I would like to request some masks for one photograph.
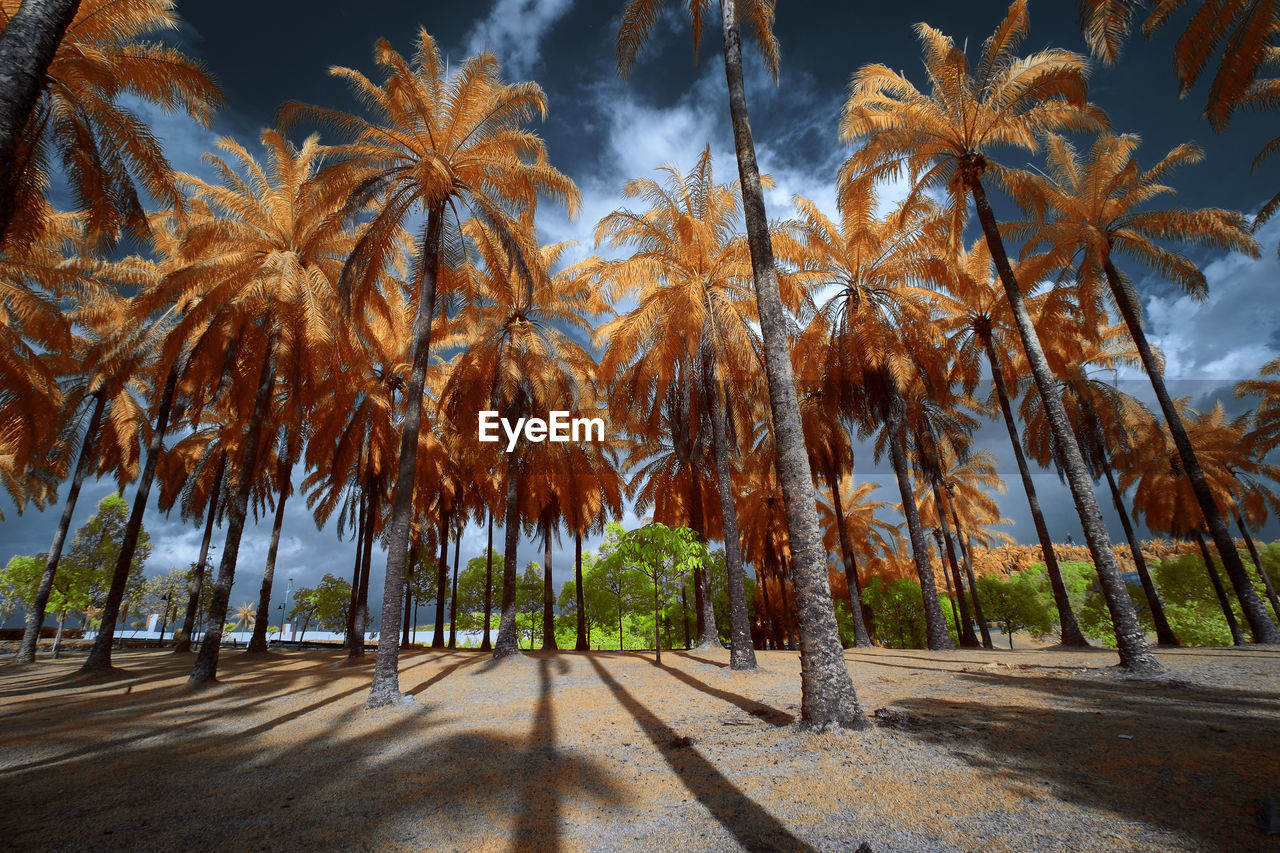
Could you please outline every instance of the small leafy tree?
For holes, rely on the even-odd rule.
[[[1053,628],[1053,621],[1050,609],[1040,592],[1031,580],[1020,574],[1010,576],[1007,581],[991,575],[978,578],[978,588],[986,615],[991,619],[1003,624],[1005,632],[1009,637],[1010,649],[1013,649],[1013,634],[1020,630],[1027,630],[1039,636],[1049,633]]]
[[[669,594],[684,575],[708,563],[710,558],[705,545],[692,529],[681,527],[673,528],[657,522],[621,534],[608,556],[603,559],[606,570],[614,563],[625,570],[637,573],[649,581],[654,621],[653,634],[657,663],[661,662],[661,612]]]
[[[902,578],[887,584],[880,577],[873,577],[863,590],[862,601],[872,609],[876,630],[882,643],[897,648],[925,648],[925,619],[923,597],[918,584],[912,579]]]
[[[349,582],[332,574],[326,574],[316,588],[301,588],[295,594],[295,604],[289,619],[303,618],[303,624],[299,636],[299,641],[303,637],[311,621],[315,620],[320,630],[339,631],[345,629],[351,594],[351,586]]]
[[[457,620],[459,630],[483,630],[485,594],[485,581],[487,570],[487,553],[470,559],[459,573],[457,599]],[[500,572],[494,572],[492,578],[491,601],[497,601],[500,597],[500,588],[498,584],[501,580]],[[495,551],[493,555],[493,565],[499,567],[503,564],[503,556]]]
[[[530,561],[518,582],[516,593],[516,611],[518,626],[524,633],[532,650],[536,633],[542,630],[543,596],[543,580],[541,566],[535,561]]]

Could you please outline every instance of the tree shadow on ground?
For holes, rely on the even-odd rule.
[[[1173,682],[1146,682],[1118,678],[1084,679],[969,673],[958,677],[996,688],[1008,688],[1047,695],[1050,705],[1007,705],[936,698],[896,700],[892,706],[906,711],[911,721],[901,729],[908,736],[944,748],[966,762],[999,778],[1007,788],[1039,800],[1046,792],[1056,799],[1181,831],[1202,847],[1227,850],[1261,849],[1267,840],[1259,825],[1259,807],[1280,766],[1280,695],[1195,687]]]
[[[586,653],[587,657],[601,680],[638,724],[683,784],[744,849],[751,851],[798,850],[807,851],[814,849],[795,836],[776,818],[738,788],[673,729],[623,687],[600,663],[592,653]]]
[[[149,727],[144,737],[127,744],[99,741],[47,765],[0,768],[0,788],[6,791],[0,826],[6,845],[19,849],[98,849],[113,850],[205,848],[214,837],[221,848],[246,849],[285,846],[295,849],[447,849],[494,846],[559,849],[564,832],[563,809],[568,800],[626,807],[627,796],[598,764],[556,747],[551,661],[541,661],[541,688],[531,731],[518,733],[473,731],[442,734],[453,723],[414,703],[366,712],[356,694],[368,688],[364,683],[292,714],[262,723],[256,714],[240,725],[231,714],[197,716],[179,727]],[[292,716],[320,713],[303,736],[262,735]],[[13,734],[29,742],[41,737],[40,722],[31,719]],[[140,720],[151,710],[142,701],[135,710]],[[187,698],[199,707],[202,693]]]

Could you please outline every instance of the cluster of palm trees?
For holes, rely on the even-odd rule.
[[[547,111],[538,85],[504,83],[494,56],[479,54],[449,72],[425,30],[407,59],[382,40],[374,48],[380,79],[336,68],[366,107],[361,116],[296,103],[261,138],[261,157],[230,138],[206,158],[213,179],[172,173],[146,127],[112,100],[124,88],[206,119],[218,93],[200,68],[173,50],[140,47],[138,36],[174,21],[164,0],[85,1],[55,46],[47,86],[17,136],[16,178],[7,178],[0,284],[5,289],[0,398],[0,476],[17,503],[43,506],[69,477],[63,516],[41,583],[46,600],[79,488],[90,473],[139,483],[119,563],[86,670],[110,667],[114,628],[142,515],[157,479],[160,505],[205,525],[182,635],[189,644],[202,584],[213,590],[192,684],[214,680],[241,539],[250,514],[275,516],[257,613],[269,612],[276,552],[295,468],[318,525],[332,518],[357,539],[348,627],[350,654],[363,655],[375,539],[387,552],[380,637],[396,637],[411,603],[410,573],[437,550],[437,602],[448,597],[448,546],[469,523],[502,524],[506,536],[495,657],[516,654],[516,553],[522,529],[545,544],[545,624],[552,624],[551,545],[564,529],[580,544],[632,501],[639,512],[726,544],[734,668],[754,667],[744,566],[756,568],[760,609],[801,648],[805,719],[817,725],[864,725],[836,633],[827,552],[839,553],[857,644],[871,643],[859,589],[869,574],[908,560],[922,586],[929,648],[951,648],[939,587],[951,590],[962,645],[988,644],[971,551],[999,540],[995,461],[972,446],[980,416],[998,413],[1008,430],[1057,602],[1064,643],[1082,643],[1025,458],[1056,466],[1069,484],[1115,628],[1121,663],[1135,672],[1157,672],[1100,513],[1094,487],[1106,479],[1154,613],[1160,602],[1133,536],[1125,490],[1152,529],[1211,536],[1255,642],[1280,640],[1225,525],[1233,516],[1243,536],[1276,504],[1264,455],[1279,444],[1280,362],[1239,390],[1264,398],[1252,419],[1196,414],[1168,394],[1120,256],[1138,261],[1197,296],[1206,279],[1176,243],[1258,253],[1244,218],[1232,211],[1155,209],[1170,171],[1200,156],[1187,144],[1144,171],[1134,137],[1114,134],[1087,95],[1085,59],[1059,48],[1019,57],[1028,11],[1018,0],[972,64],[947,35],[920,24],[929,92],[887,67],[868,64],[855,74],[840,133],[857,146],[837,177],[837,217],[798,197],[794,220],[769,224],[746,111],[740,44],[744,24],[777,75],[771,0],[720,3],[739,181],[716,182],[709,147],[687,171],[674,164],[624,186],[625,205],[598,222],[595,239],[625,256],[563,265],[564,245],[540,245],[534,224],[539,199],[577,208],[580,194],[527,124]],[[524,445],[515,453],[478,439],[481,410],[514,421],[564,410],[606,419],[608,441]],[[854,482],[853,431],[890,457],[907,533],[877,517],[871,486]],[[631,0],[618,39],[620,71],[634,63],[661,3]],[[85,209],[62,215],[48,204],[47,147],[62,153]],[[1131,363],[1150,375],[1163,420],[1097,376]],[[369,704],[399,702],[398,643],[379,643]],[[148,238],[150,256],[105,262],[97,251],[129,229]],[[1005,146],[1046,149],[1044,171],[1005,168],[991,152]],[[699,644],[719,642],[706,579],[694,582]],[[998,223],[985,191],[1001,186],[1023,211],[1023,220]],[[19,657],[32,661],[45,600],[38,598]],[[299,124],[319,124],[340,142],[289,141]],[[213,527],[227,527],[217,573],[205,577]],[[907,177],[906,198],[882,199],[883,178]],[[166,209],[143,215],[133,177]],[[1097,132],[1087,154],[1059,134]],[[982,236],[964,243],[970,199]],[[250,650],[265,649],[266,620],[257,621]],[[435,644],[443,644],[444,606],[437,606]],[[689,3],[696,38],[706,9]],[[1177,643],[1160,615],[1158,642]],[[157,83],[158,65],[181,69]],[[989,375],[991,399],[974,396]],[[1014,411],[1026,375],[1035,381]]]

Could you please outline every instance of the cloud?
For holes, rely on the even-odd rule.
[[[484,51],[490,51],[497,57],[506,77],[510,79],[530,79],[535,67],[541,62],[540,47],[541,38],[571,8],[572,0],[496,0],[487,18],[478,21],[468,35],[466,55],[472,56]]]

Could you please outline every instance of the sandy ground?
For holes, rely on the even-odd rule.
[[[729,671],[727,651],[668,652],[656,667],[651,653],[535,653],[495,667],[480,651],[402,652],[401,685],[416,701],[392,709],[364,710],[373,656],[351,667],[340,652],[223,653],[220,685],[193,694],[184,685],[191,658],[157,650],[117,653],[118,674],[90,682],[77,677],[78,653],[23,669],[0,656],[0,848],[29,850],[328,849],[407,850],[663,850],[790,849],[902,851],[943,850],[1280,850],[1280,835],[1265,835],[1259,817],[1268,783],[1280,794],[1280,650],[1243,648],[1160,652],[1175,677],[1143,683],[1117,677],[1113,652],[1052,650],[934,653],[874,649],[845,653],[864,709],[897,709],[897,721],[862,733],[809,734],[791,725],[800,711],[798,654],[764,651],[756,674]]]

